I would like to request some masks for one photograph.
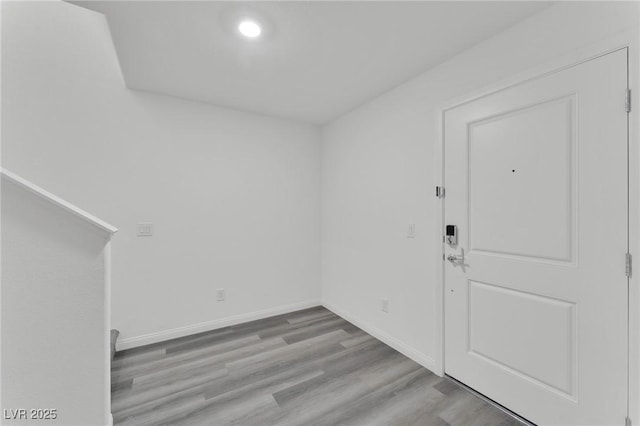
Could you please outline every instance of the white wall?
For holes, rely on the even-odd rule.
[[[435,214],[438,202],[434,195],[435,180],[434,169],[437,138],[437,108],[447,101],[532,68],[613,35],[638,24],[638,2],[565,2],[551,7],[338,119],[323,129],[322,160],[322,268],[323,300],[326,305],[354,320],[366,328],[392,340],[396,346],[428,366],[434,367],[440,351],[435,325],[437,309],[435,271],[440,261],[436,248]],[[409,223],[416,223],[416,239],[405,238]],[[381,312],[380,301],[383,297],[390,300],[389,314]]]
[[[319,223],[322,218],[322,298],[327,305],[397,343],[427,365],[438,355],[435,329],[434,270],[439,261],[435,251],[434,147],[436,142],[436,108],[446,101],[500,80],[637,25],[638,3],[596,2],[560,3],[325,126],[322,136],[322,210],[319,216],[319,134],[314,127],[131,91],[124,88],[104,17],[66,3],[2,2],[3,165],[121,228],[113,243],[113,326],[122,330],[124,340],[204,322],[203,328],[253,312],[274,313],[281,307],[303,306],[319,298]],[[135,237],[136,222],[153,221],[157,235],[149,239]],[[214,302],[216,287],[226,287],[228,300],[223,304]],[[406,239],[407,224],[416,223],[416,239]],[[391,300],[388,315],[379,310],[380,298]]]
[[[320,248],[319,233],[319,130],[314,127],[125,89],[104,16],[70,4],[57,2],[2,2],[2,165],[36,184],[111,223],[120,229],[113,242],[112,327],[120,329],[122,342],[135,345],[273,313],[315,303],[320,298],[319,269]],[[155,223],[155,236],[144,238],[136,237],[136,223],[149,221]],[[216,303],[216,288],[226,288],[227,302]],[[153,334],[182,327],[171,334]]]
[[[104,249],[110,235],[98,230],[84,221],[18,186],[2,179],[2,307],[2,366],[2,424],[57,424],[71,426],[105,425],[110,415],[107,404],[110,387],[106,370],[109,360],[107,329],[104,321],[107,314]],[[25,420],[15,419],[7,420],[4,410],[31,409],[57,409],[55,419],[34,419],[29,412]]]

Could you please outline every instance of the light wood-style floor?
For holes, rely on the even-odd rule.
[[[435,426],[446,425],[520,425],[515,420],[461,388],[450,380],[441,378],[324,308],[318,307],[116,353],[112,364],[112,410],[115,425],[307,425],[390,425],[394,426],[415,425]]]

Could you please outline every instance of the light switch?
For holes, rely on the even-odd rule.
[[[407,232],[407,238],[415,238],[415,224],[409,224]]]
[[[153,224],[151,223],[138,223],[137,228],[138,229],[137,236],[142,237],[148,236],[152,236],[153,234]]]

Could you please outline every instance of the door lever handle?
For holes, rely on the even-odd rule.
[[[447,256],[447,260],[451,262],[453,264],[459,263],[463,265],[464,265],[464,257],[465,259],[464,253],[464,249],[461,248],[461,253],[460,255],[450,254]]]

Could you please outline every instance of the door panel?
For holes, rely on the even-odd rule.
[[[505,288],[489,284],[469,281],[469,352],[494,363],[498,367],[573,397],[576,361],[575,357],[574,340],[576,323],[574,303]],[[538,358],[530,356],[538,351]],[[511,321],[503,321],[508,317]],[[537,350],[545,347],[544,351]]]
[[[469,242],[471,250],[518,256],[566,261],[572,261],[572,204],[574,194],[572,170],[575,111],[573,97],[569,95],[563,98],[544,102],[514,111],[510,111],[469,124],[468,146],[469,168]]]
[[[465,252],[464,262],[445,263],[445,372],[537,424],[594,425],[623,424],[626,415],[627,345],[627,281],[624,262],[627,245],[627,116],[624,107],[627,77],[627,50],[620,50],[579,65],[526,82],[447,110],[444,117],[445,153],[445,223],[458,225],[458,246],[444,246],[446,255]]]

